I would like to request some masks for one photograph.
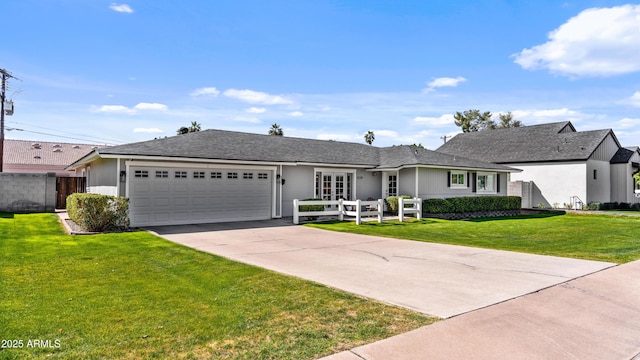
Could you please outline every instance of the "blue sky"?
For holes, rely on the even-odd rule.
[[[0,48],[0,65],[21,80],[12,79],[7,95],[15,101],[15,115],[6,118],[6,138],[48,141],[119,144],[175,135],[177,129],[196,120],[204,128],[266,133],[272,123],[279,123],[286,136],[361,142],[367,130],[375,131],[375,146],[420,143],[433,150],[442,143],[441,136],[457,134],[453,113],[470,109],[499,113],[510,111],[526,125],[569,120],[580,130],[612,128],[623,146],[640,145],[640,5],[619,1],[496,1],[208,1],[130,0],[126,2],[91,0],[20,0],[3,4],[3,39]]]

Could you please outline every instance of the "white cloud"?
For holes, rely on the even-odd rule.
[[[578,111],[565,108],[558,109],[533,109],[523,110],[521,109],[512,111],[513,118],[521,121],[526,125],[530,125],[542,123],[565,121],[579,122],[585,119],[594,117],[593,115],[585,114]]]
[[[149,110],[161,111],[165,111],[169,108],[166,105],[157,103],[139,103],[132,108],[127,107],[123,105],[104,105],[99,107],[96,111],[101,112],[112,113],[116,113],[135,114],[140,110],[144,111]]]
[[[164,131],[158,128],[134,128],[133,131],[135,133],[163,133]]]
[[[134,12],[132,8],[127,4],[121,4],[111,3],[109,7],[112,10],[122,13],[128,13],[130,14]]]
[[[624,129],[638,129],[640,126],[640,118],[623,118],[615,123],[615,127],[617,128]]]
[[[190,93],[190,96],[201,96],[205,95],[215,97],[217,97],[219,94],[221,92],[214,87],[205,87],[203,88],[199,88]]]
[[[97,109],[98,112],[115,113],[135,113],[135,111],[125,106],[121,105],[103,105]]]
[[[224,92],[225,96],[253,104],[273,105],[277,105],[281,104],[285,105],[294,103],[293,101],[282,96],[276,95],[272,95],[262,92],[255,91],[251,90],[246,90],[229,89]]]
[[[134,106],[135,111],[136,110],[154,110],[165,111],[168,109],[167,105],[162,104],[158,103],[140,103]]]
[[[620,103],[628,104],[633,106],[640,107],[640,91],[636,91],[631,97],[625,99]]]
[[[531,70],[545,68],[551,72],[570,77],[583,76],[609,76],[640,71],[640,5],[625,5],[609,8],[588,8],[572,18],[548,35],[549,41],[543,44],[535,46],[512,55],[515,60],[522,68]]]
[[[247,109],[246,112],[251,113],[259,114],[260,113],[264,113],[266,112],[266,108],[251,107]]]
[[[427,84],[428,87],[423,91],[428,92],[435,91],[436,88],[441,87],[457,87],[460,83],[468,81],[467,79],[461,76],[455,77],[457,78],[445,77],[436,78]]]
[[[418,116],[413,119],[413,123],[430,126],[437,127],[449,126],[454,125],[455,120],[452,114],[445,114],[438,117],[424,117]]]
[[[287,115],[294,117],[300,117],[304,115],[302,112],[298,111],[295,111],[290,113]]]

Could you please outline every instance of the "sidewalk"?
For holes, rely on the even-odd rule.
[[[324,358],[324,360],[429,359],[595,359],[640,359],[640,261],[611,268],[502,303],[445,320],[429,326]]]

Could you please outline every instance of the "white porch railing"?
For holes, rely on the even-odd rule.
[[[398,200],[398,217],[400,222],[403,222],[406,214],[416,214],[417,219],[420,220],[422,219],[422,198],[406,199],[399,197]],[[405,207],[405,205],[412,205],[409,207]]]
[[[336,200],[304,200],[293,199],[293,224],[299,224],[300,217],[309,216],[323,216],[338,215],[340,221],[344,220],[344,216],[351,216],[356,218],[356,224],[360,225],[363,217],[369,217],[376,216],[379,223],[382,222],[384,207],[384,201],[381,199],[370,201],[354,200],[356,201]],[[307,211],[303,212],[298,209],[302,205],[321,205],[326,208],[321,211]],[[327,206],[337,206],[336,208],[327,208]]]

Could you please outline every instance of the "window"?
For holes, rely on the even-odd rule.
[[[243,179],[253,179],[253,173],[243,173]]]
[[[389,175],[388,178],[388,196],[397,196],[397,175]]]
[[[228,172],[227,174],[227,178],[230,179],[237,179],[238,177],[238,173],[236,172]]]
[[[222,177],[222,173],[220,172],[211,172],[210,175],[211,178],[214,179],[221,179]]]
[[[176,179],[177,178],[187,178],[187,172],[185,171],[175,171],[174,175]]]
[[[466,172],[460,172],[452,171],[450,174],[450,187],[455,188],[467,187],[466,182]]]
[[[258,179],[265,180],[263,179],[268,179],[268,173],[258,173]]]
[[[134,175],[135,178],[148,178],[149,176],[148,171],[146,170],[135,170]]]
[[[199,171],[194,171],[193,174],[193,178],[196,179],[204,179],[205,177],[205,172]]]
[[[168,171],[156,171],[155,173],[155,177],[158,178],[168,178]]]
[[[597,171],[595,168],[593,171],[593,179],[596,180],[597,180]]]
[[[477,192],[481,193],[484,192],[492,192],[490,193],[496,192],[496,173],[477,173]]]

